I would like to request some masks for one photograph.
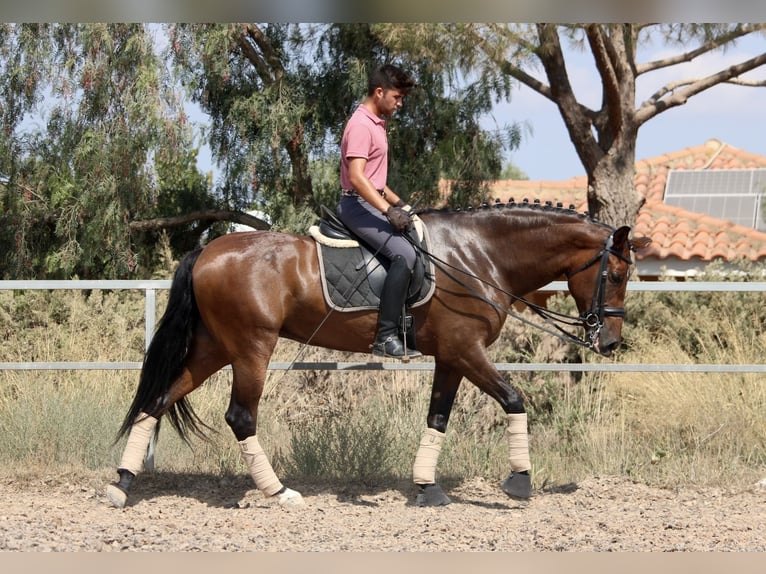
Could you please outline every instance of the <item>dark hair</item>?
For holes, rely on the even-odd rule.
[[[370,74],[368,82],[368,95],[372,95],[378,87],[382,87],[384,90],[395,89],[402,91],[406,95],[415,85],[415,81],[410,75],[400,68],[391,64],[386,64],[377,68]]]

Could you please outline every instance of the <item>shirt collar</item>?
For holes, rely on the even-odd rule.
[[[386,124],[386,119],[376,115],[368,110],[364,105],[360,104],[359,107],[363,114],[373,121],[375,123],[385,126]]]

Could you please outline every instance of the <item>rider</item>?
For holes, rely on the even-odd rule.
[[[403,99],[415,85],[413,78],[399,67],[387,64],[374,70],[369,77],[367,95],[346,123],[341,143],[341,163],[340,176],[342,195],[337,208],[337,215],[359,238],[375,251],[389,260],[390,264],[380,298],[377,332],[372,349],[372,355],[399,358],[417,357],[422,354],[416,350],[407,348],[398,335],[398,327],[416,259],[415,249],[403,234],[411,227],[409,207],[386,183],[388,164],[388,148],[385,117],[391,115],[402,106]]]

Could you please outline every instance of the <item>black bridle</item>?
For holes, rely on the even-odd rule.
[[[613,248],[614,238],[614,231],[612,231],[607,239],[604,247],[592,258],[575,270],[566,274],[568,280],[575,275],[587,269],[595,263],[599,261],[599,268],[598,279],[595,287],[590,309],[580,314],[579,318],[587,330],[589,340],[587,346],[593,347],[604,325],[605,317],[625,317],[625,311],[624,307],[605,306],[606,286],[608,275],[608,259],[610,254],[615,256],[629,264],[633,261]]]
[[[448,277],[478,298],[502,313],[506,314],[543,331],[571,342],[589,348],[593,348],[603,326],[605,317],[625,317],[625,307],[605,306],[606,284],[608,276],[608,259],[610,254],[632,265],[632,260],[614,250],[614,229],[608,237],[604,246],[597,254],[575,270],[566,274],[567,279],[587,269],[599,261],[599,277],[595,287],[590,309],[575,317],[544,308],[522,297],[509,292],[467,271],[457,268],[424,249],[416,242],[410,240],[415,249],[431,260],[437,268]],[[524,304],[559,332],[553,331],[531,322],[509,309],[505,308],[484,296],[446,270],[446,266],[482,283]],[[566,331],[562,326],[582,326],[586,329],[587,339],[581,338]]]

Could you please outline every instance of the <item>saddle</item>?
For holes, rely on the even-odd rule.
[[[389,262],[385,257],[377,257],[372,249],[356,237],[332,211],[322,204],[319,224],[309,227],[309,233],[316,242],[323,291],[326,301],[334,310],[345,312],[378,309]],[[433,263],[424,258],[419,248],[406,303],[407,308],[417,307],[428,301],[435,290]],[[420,219],[415,216],[413,228],[408,232],[415,245],[427,250],[428,243],[427,230]]]

